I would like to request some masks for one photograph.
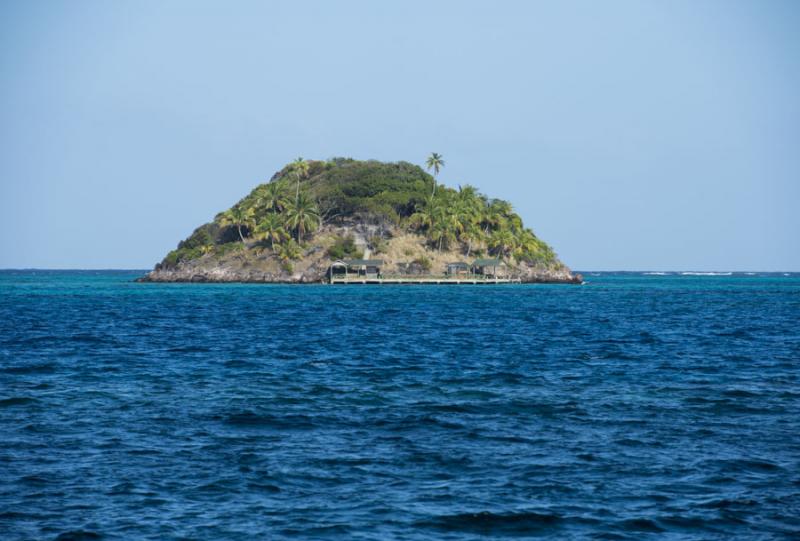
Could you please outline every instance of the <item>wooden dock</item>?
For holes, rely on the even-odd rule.
[[[406,277],[398,278],[390,277],[384,278],[344,277],[337,277],[330,280],[330,284],[355,285],[489,285],[500,284],[521,283],[521,279],[503,278],[422,278]]]

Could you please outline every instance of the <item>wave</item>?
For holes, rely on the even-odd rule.
[[[646,275],[661,276],[671,275],[673,273],[663,272],[643,272],[642,275]]]
[[[681,275],[688,276],[730,276],[734,273],[730,272],[698,272],[689,271],[685,272],[681,272]]]

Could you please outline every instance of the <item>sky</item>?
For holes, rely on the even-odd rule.
[[[527,225],[552,246],[569,267],[585,270],[800,270],[800,2],[772,0],[495,2],[365,1],[40,1],[6,0],[0,3],[0,268],[150,268],[185,237],[296,157],[321,160],[337,156],[423,164],[428,153],[439,152],[447,161],[439,180],[452,187],[469,183],[491,196],[510,200]]]

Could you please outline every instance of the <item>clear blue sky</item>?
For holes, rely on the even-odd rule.
[[[472,183],[491,196],[510,199],[525,221],[575,269],[800,270],[800,1],[429,2],[103,1],[3,1],[0,9],[0,267],[95,268],[149,268],[184,237],[298,156],[319,159],[340,156],[421,163],[431,150],[444,154],[447,164],[440,177],[447,184]]]

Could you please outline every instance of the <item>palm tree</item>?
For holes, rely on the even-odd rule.
[[[433,225],[434,221],[434,215],[438,205],[432,196],[424,205],[417,209],[415,213],[410,216],[409,223],[414,227],[424,230],[430,229]]]
[[[442,244],[444,240],[450,236],[450,233],[446,225],[442,220],[438,222],[434,223],[433,227],[429,231],[430,239],[437,244],[437,250],[441,253]]]
[[[289,228],[296,231],[297,242],[301,241],[307,231],[314,229],[319,225],[320,216],[316,205],[307,196],[303,195],[302,197],[298,196],[296,203],[288,205],[285,211],[286,219],[286,223]]]
[[[454,223],[452,210],[448,207],[443,205],[436,205],[432,210],[432,224],[429,230],[431,240],[437,242],[438,246],[438,251],[441,252],[443,241],[448,241],[454,236],[453,225]]]
[[[495,199],[488,203],[484,210],[482,221],[484,224],[484,231],[488,234],[490,229],[495,230],[502,228],[506,223],[508,215],[513,212],[510,204],[504,200]]]
[[[493,249],[501,257],[507,256],[515,247],[515,239],[509,230],[501,230],[492,234],[488,242],[489,247]]]
[[[465,225],[465,216],[462,209],[457,205],[453,206],[448,206],[444,218],[446,227],[453,237],[457,237],[464,231]]]
[[[284,227],[283,221],[279,215],[275,213],[268,213],[265,217],[259,224],[257,227],[257,231],[262,239],[269,239],[272,251],[275,252],[275,241],[282,242],[288,235]]]
[[[482,241],[484,237],[483,232],[477,224],[473,222],[464,225],[464,228],[460,236],[462,240],[466,241],[467,247],[466,257],[469,258],[473,243]]]
[[[257,200],[257,205],[265,211],[279,212],[285,207],[286,201],[285,186],[279,182],[271,182],[265,186]]]
[[[252,208],[245,209],[241,205],[237,205],[220,215],[219,219],[219,223],[224,226],[236,226],[242,243],[244,243],[245,239],[242,231],[242,227],[246,227],[251,230],[253,226],[253,217]]]
[[[468,230],[475,228],[481,217],[482,202],[477,191],[473,186],[459,187],[454,206],[459,223],[458,225],[459,237]],[[472,240],[476,237],[473,233]],[[468,247],[468,255],[470,250]]]
[[[517,244],[514,254],[518,260],[525,260],[534,263],[544,263],[551,262],[556,258],[552,248],[538,238],[531,229],[525,229],[517,236]]]
[[[459,187],[458,198],[458,202],[464,213],[467,214],[476,221],[480,218],[480,214],[483,204],[483,202],[479,193],[476,188],[470,185],[467,185],[463,187]]]
[[[309,170],[309,166],[308,162],[301,157],[298,157],[291,165],[294,175],[296,179],[296,196],[295,203],[297,203],[299,199],[299,194],[300,180],[308,175]]]
[[[429,171],[432,170],[434,179],[432,195],[435,195],[436,191],[436,177],[440,170],[440,168],[445,166],[445,162],[440,154],[434,152],[427,158],[426,163],[426,167]]]

